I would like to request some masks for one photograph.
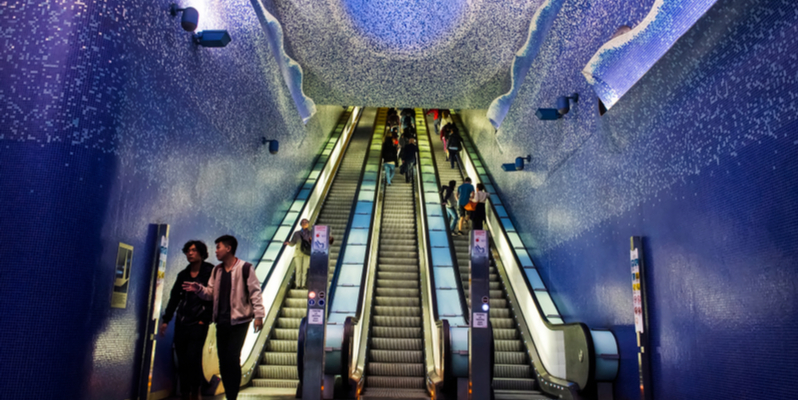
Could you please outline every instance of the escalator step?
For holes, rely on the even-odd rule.
[[[421,350],[415,351],[404,351],[382,350],[375,350],[373,349],[369,351],[370,357],[370,362],[387,363],[423,363],[424,361],[423,353]]]
[[[273,330],[273,334],[272,338],[279,340],[297,340],[299,335],[299,329],[283,329],[277,328]]]
[[[291,353],[265,352],[263,356],[263,363],[269,365],[291,365],[296,366],[297,362],[297,354],[293,352]]]
[[[295,318],[301,318],[306,317],[307,311],[307,309],[303,308],[302,309],[294,308],[282,308],[280,312],[280,313],[282,317]]]
[[[417,265],[401,264],[397,265],[393,264],[380,264],[378,267],[379,271],[384,272],[414,272],[419,273],[419,266]]]
[[[268,340],[267,350],[270,352],[287,352],[296,353],[298,344],[296,340]]]
[[[404,297],[388,297],[377,296],[375,299],[375,306],[402,307],[420,307],[420,298]]]
[[[380,280],[399,280],[418,281],[419,277],[419,272],[397,272],[381,271],[380,266],[376,277]]]
[[[508,352],[497,351],[495,354],[495,360],[496,364],[512,364],[527,365],[527,357],[525,352]],[[527,375],[526,378],[531,376]]]
[[[408,305],[404,307],[397,307],[375,306],[373,310],[373,315],[377,317],[378,316],[403,317],[417,317],[421,316],[422,310],[418,307],[413,307]],[[408,299],[411,300],[418,300],[416,299]]]
[[[423,363],[401,363],[394,361],[390,363],[370,362],[367,367],[367,372],[369,375],[384,376],[408,377],[419,376],[424,376],[425,372],[425,367]]]
[[[402,288],[380,287],[376,287],[376,293],[378,296],[393,297],[419,297],[419,288]]]
[[[300,298],[305,299],[307,296],[308,292],[307,290],[297,289],[291,289],[289,292],[289,297],[292,298]]]
[[[418,265],[418,260],[415,258],[411,258],[389,257],[385,257],[379,256],[379,264],[407,265]]]
[[[494,376],[501,378],[521,378],[525,379],[530,377],[530,366],[526,365],[514,364],[498,364],[500,363],[494,365]]]
[[[268,379],[252,378],[252,383],[254,387],[275,388],[296,388],[299,384],[299,380]]]
[[[306,302],[305,296],[302,298],[287,298],[284,302],[283,306],[287,308],[306,308],[307,303]]]
[[[278,322],[276,326],[279,328],[292,329],[299,329],[301,321],[301,318],[278,318]]]
[[[518,340],[494,340],[495,346],[495,352],[516,352],[525,351],[522,342]]]
[[[258,377],[266,379],[285,379],[298,380],[298,368],[295,366],[281,366],[263,365],[258,366]]]
[[[493,331],[494,339],[503,340],[515,340],[519,338],[517,329],[506,329],[494,327]]]
[[[414,317],[392,316],[373,316],[373,326],[382,326],[405,327],[421,327],[421,317]]]
[[[419,287],[419,281],[415,280],[387,280],[377,279],[377,287],[380,288],[406,289],[417,288]]]
[[[511,390],[528,391],[532,391],[536,390],[537,386],[536,381],[531,378],[497,378],[497,377],[493,379],[492,384],[493,389],[498,390]]]
[[[366,376],[366,385],[371,388],[389,388],[412,389],[425,389],[425,377],[407,377],[385,376]],[[393,390],[390,395],[385,396],[389,398],[398,396],[398,392]]]
[[[373,326],[373,329],[372,329],[374,337],[383,338],[422,338],[422,328],[418,327],[389,327]]]
[[[423,350],[423,343],[422,339],[409,339],[387,338],[378,338],[374,337],[370,339],[371,348],[375,350],[391,350],[395,351],[400,350]]]

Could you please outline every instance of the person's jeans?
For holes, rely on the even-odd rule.
[[[303,254],[299,249],[295,254],[293,260],[295,267],[295,282],[296,288],[306,287],[307,277],[308,272],[310,265],[310,255]]]
[[[412,160],[414,161],[406,161],[407,165],[406,170],[406,176],[405,181],[408,182],[414,182],[416,160]]]
[[[384,162],[384,167],[386,175],[386,182],[390,185],[395,174],[395,170],[396,166],[393,162]]]
[[[451,169],[455,168],[455,164],[458,163],[460,169],[461,162],[460,159],[460,151],[455,150],[451,150],[449,151],[450,157],[449,156],[450,161]]]
[[[216,330],[217,342],[217,346],[221,378],[225,389],[225,395],[227,400],[236,400],[238,395],[241,381],[240,355],[250,323],[243,323],[238,325],[222,324],[217,324]]]
[[[457,225],[459,219],[457,211],[454,207],[446,207],[447,215],[450,221],[450,231],[455,233],[455,229]]]
[[[199,394],[202,385],[205,380],[202,368],[202,352],[208,331],[208,324],[202,324],[184,325],[176,321],[173,345],[177,357],[180,381],[180,390],[183,396],[188,396],[190,393],[195,394]]]

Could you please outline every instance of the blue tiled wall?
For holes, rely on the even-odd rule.
[[[197,7],[200,12],[200,29],[227,29],[234,40],[224,49],[197,48],[168,12],[171,1],[78,1],[33,3],[13,0],[0,4],[0,42],[4,48],[0,64],[0,164],[0,256],[8,262],[0,275],[0,373],[4,378],[2,398],[127,400],[133,396],[150,266],[148,226],[152,223],[171,224],[166,287],[170,288],[178,271],[186,265],[179,248],[189,239],[201,239],[210,244],[221,234],[234,234],[240,239],[239,256],[250,261],[260,255],[281,211],[287,207],[343,108],[319,105],[317,114],[305,127],[299,117],[250,3],[244,0],[221,2],[182,0],[179,5]],[[131,291],[126,309],[110,309],[114,264],[118,242],[134,245]],[[171,389],[170,333],[158,346],[153,391]],[[280,154],[270,155],[260,143],[261,136],[280,140]]]
[[[481,110],[463,111],[463,117],[492,173],[566,321],[582,321],[592,327],[612,329],[618,339],[622,358],[615,399],[638,399],[638,378],[628,257],[630,235],[644,235],[649,278],[655,399],[797,398],[797,23],[796,2],[759,0],[720,0],[606,115],[599,117],[597,99],[579,71],[621,23],[585,1],[567,1],[541,52],[508,115],[497,135]],[[580,103],[560,121],[538,121],[534,115],[537,107],[553,107],[557,96],[580,92]],[[503,173],[499,165],[531,153],[534,161],[521,172]]]

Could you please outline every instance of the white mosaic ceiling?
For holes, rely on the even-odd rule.
[[[487,108],[493,99],[509,90],[511,63],[515,53],[525,42],[532,17],[543,1],[439,0],[273,0],[273,7],[284,30],[286,50],[302,67],[304,72],[303,91],[318,104],[339,104],[371,106],[403,106],[455,108]]]

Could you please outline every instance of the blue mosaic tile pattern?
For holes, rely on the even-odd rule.
[[[620,344],[621,365],[614,398],[637,399],[638,378],[628,258],[629,236],[645,235],[645,259],[649,272],[655,398],[682,399],[729,398],[795,398],[797,394],[797,54],[797,4],[788,1],[720,0],[603,116],[598,113],[598,98],[579,71],[621,25],[636,26],[650,6],[633,9],[623,2],[600,9],[584,1],[566,2],[529,73],[497,134],[483,110],[461,111],[462,117],[483,156],[525,244],[566,322],[583,321],[593,328],[612,328]],[[554,107],[556,97],[578,92],[582,99],[561,121],[539,121],[534,114],[538,107]],[[530,153],[534,159],[522,172],[504,173],[500,166]],[[628,9],[629,22],[621,16]]]
[[[17,243],[15,250],[4,246],[0,256],[35,268],[3,273],[1,298],[2,318],[0,357],[0,372],[9,379],[3,387],[3,396],[22,398],[126,399],[134,396],[150,265],[148,224],[158,222],[172,225],[165,286],[169,288],[186,261],[179,249],[188,239],[200,239],[213,246],[213,239],[227,232],[240,238],[239,256],[249,261],[259,258],[342,111],[340,106],[318,106],[315,115],[304,125],[272,52],[269,41],[249,1],[215,2],[207,0],[180,0],[179,5],[196,7],[200,13],[199,29],[227,29],[234,41],[222,49],[200,48],[169,14],[170,1],[77,1],[33,3],[13,0],[0,4],[0,39],[3,49],[0,65],[0,173],[4,184],[0,196],[0,243]],[[134,245],[131,291],[126,309],[109,309],[117,243]],[[170,352],[171,332],[158,343],[152,391],[171,390],[173,382]],[[271,156],[260,138],[280,140],[280,153]]]

